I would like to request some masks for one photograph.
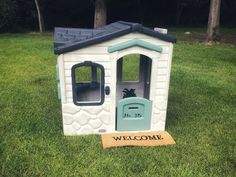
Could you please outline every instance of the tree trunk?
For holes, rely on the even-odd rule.
[[[95,9],[94,24],[94,28],[96,28],[106,25],[107,15],[106,3],[105,0],[96,0],[95,3]]]
[[[220,20],[220,8],[221,0],[211,0],[210,7],[208,22],[207,34],[206,41],[207,42],[211,42],[219,40],[220,34],[219,30]]]
[[[39,29],[40,33],[44,32],[45,30],[44,21],[42,13],[42,10],[39,3],[39,0],[35,0],[35,3],[37,11],[38,17]]]

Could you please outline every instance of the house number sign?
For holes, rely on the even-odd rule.
[[[132,103],[134,104],[125,105],[124,107],[123,118],[126,119],[140,119],[144,118],[144,107],[140,104]]]

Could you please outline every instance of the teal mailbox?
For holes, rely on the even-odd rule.
[[[118,103],[117,114],[117,131],[123,131],[148,130],[150,129],[151,113],[151,107],[152,103],[151,101],[144,98],[136,97],[131,97],[123,99]]]

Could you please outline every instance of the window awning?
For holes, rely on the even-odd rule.
[[[160,53],[162,53],[163,48],[158,45],[153,44],[136,38],[125,42],[124,42],[108,47],[108,52],[111,53],[117,51],[123,50],[134,46],[137,46],[151,50],[156,51]]]

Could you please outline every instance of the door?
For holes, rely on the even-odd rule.
[[[116,130],[119,131],[133,131],[144,130],[148,130],[150,129],[151,111],[152,102],[151,101],[144,98],[136,97],[131,97],[120,100],[117,107],[117,118]]]

